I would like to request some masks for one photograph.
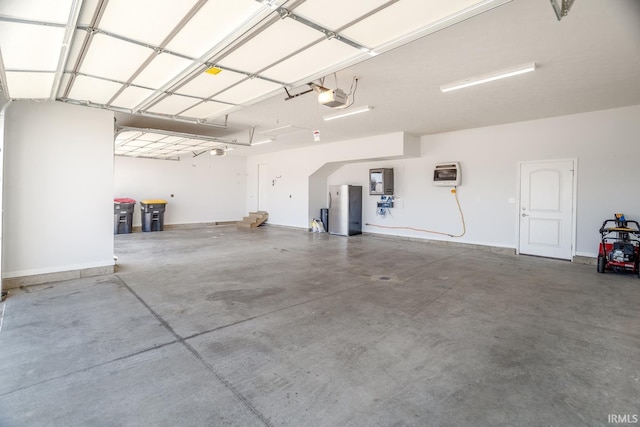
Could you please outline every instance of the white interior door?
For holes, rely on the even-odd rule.
[[[268,164],[258,164],[258,211],[268,211],[268,188],[269,184],[268,179]]]
[[[574,160],[563,160],[561,161],[529,162],[520,164],[519,253],[524,254],[572,260],[574,203]]]

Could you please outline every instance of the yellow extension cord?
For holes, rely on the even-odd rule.
[[[443,232],[423,229],[411,227],[403,226],[389,226],[379,225],[367,223],[365,225],[379,228],[392,229],[403,229],[416,231],[421,232],[434,234],[443,235],[456,238],[464,236],[466,232],[466,226],[464,217],[459,200],[457,194],[456,188],[451,190],[451,192],[455,198],[460,215],[463,229],[462,233],[455,235]]]

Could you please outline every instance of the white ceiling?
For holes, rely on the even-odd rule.
[[[239,146],[231,154],[245,155],[400,131],[421,135],[636,104],[640,104],[640,0],[577,0],[566,17],[558,21],[549,0],[478,1],[370,0],[348,1],[320,0],[264,2],[253,0],[84,0],[58,0],[54,8],[48,0],[1,0],[0,5],[0,39],[2,90],[14,99],[51,99],[113,109],[121,126],[164,129],[208,136],[201,140],[185,137],[175,146],[196,148],[215,142],[245,144],[274,137],[274,142],[253,147]],[[369,112],[325,123],[321,117],[337,111],[318,104],[316,92],[306,93],[309,81],[351,92],[349,103],[373,106]],[[442,84],[534,61],[539,68],[533,73],[448,93],[439,92]],[[174,158],[177,152],[168,155],[166,146],[156,157],[148,143],[147,157]],[[203,71],[214,65],[223,70],[214,76]],[[313,131],[319,131],[320,142],[314,142]],[[302,94],[287,101],[285,89],[292,95]],[[68,57],[61,45],[70,45]]]

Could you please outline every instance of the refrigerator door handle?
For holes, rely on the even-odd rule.
[[[329,194],[329,209],[331,209],[332,201],[332,197],[331,192],[327,193]]]

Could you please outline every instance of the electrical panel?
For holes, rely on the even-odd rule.
[[[394,195],[394,179],[393,168],[378,168],[376,169],[370,169],[369,172],[370,177],[369,194],[372,195]]]
[[[455,187],[460,185],[461,181],[461,175],[460,164],[457,162],[451,162],[447,163],[441,163],[436,165],[434,169],[433,178],[433,185],[440,186],[444,186]]]

